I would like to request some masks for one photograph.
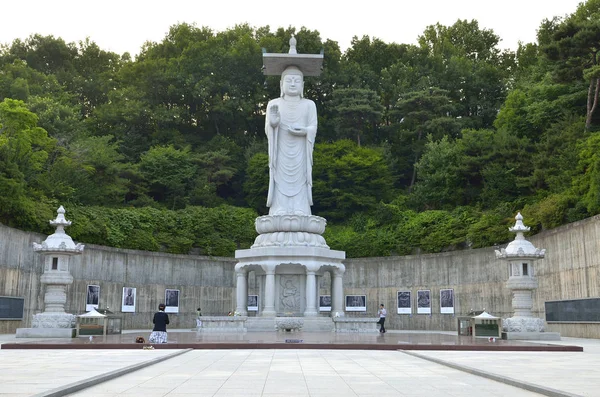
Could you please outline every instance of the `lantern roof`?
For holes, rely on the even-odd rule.
[[[529,258],[536,259],[543,258],[545,255],[545,249],[540,249],[536,247],[524,237],[524,232],[529,231],[530,227],[525,226],[523,222],[523,217],[519,211],[515,218],[516,221],[514,226],[509,228],[509,231],[516,233],[515,239],[507,245],[507,247],[495,251],[497,259]]]
[[[33,248],[35,252],[46,253],[51,253],[82,254],[85,245],[80,244],[75,244],[70,236],[66,234],[64,228],[71,225],[71,221],[66,220],[65,215],[65,209],[61,205],[58,210],[56,219],[49,221],[50,225],[55,226],[56,230],[54,234],[49,235],[42,244],[33,243]]]

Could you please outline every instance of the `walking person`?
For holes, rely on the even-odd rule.
[[[154,313],[153,321],[154,325],[153,330],[149,338],[149,343],[167,343],[167,336],[166,327],[169,323],[169,319],[168,314],[165,313],[165,304],[161,303],[158,307],[158,312]]]
[[[387,313],[386,309],[384,308],[384,304],[381,304],[380,307],[379,312],[378,310],[380,328],[380,333],[386,333],[385,326],[384,326]]]
[[[197,308],[196,328],[198,329],[202,327],[202,323],[201,318],[202,314],[201,312],[201,308]]]

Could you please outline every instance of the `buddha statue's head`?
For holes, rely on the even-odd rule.
[[[303,97],[303,73],[297,67],[293,66],[289,66],[284,70],[282,74],[280,83],[281,97],[283,98],[287,96],[292,97]]]

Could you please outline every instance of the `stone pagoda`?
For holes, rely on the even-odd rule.
[[[509,279],[505,286],[512,291],[513,298],[512,302],[513,316],[502,320],[503,336],[507,339],[552,340],[560,340],[560,334],[551,332],[544,332],[545,324],[544,319],[533,317],[532,313],[533,301],[533,292],[538,286],[538,282],[535,276],[534,264],[535,260],[544,258],[546,250],[537,248],[524,237],[524,233],[529,231],[530,227],[524,226],[523,217],[520,212],[515,216],[516,224],[508,230],[516,234],[515,239],[504,248],[495,251],[497,259],[508,261]]]
[[[71,256],[82,254],[84,249],[84,245],[74,243],[71,237],[65,233],[65,227],[70,226],[72,222],[65,219],[65,210],[62,206],[57,210],[57,219],[49,221],[52,226],[56,227],[55,233],[51,235],[41,244],[33,243],[33,250],[44,257],[44,267],[40,282],[46,286],[46,291],[44,297],[44,312],[33,315],[32,328],[23,328],[17,329],[17,337],[25,338],[30,337],[73,337],[74,331],[77,316],[65,312],[65,306],[67,298],[66,292],[67,286],[73,283],[73,278],[69,271],[69,260]]]

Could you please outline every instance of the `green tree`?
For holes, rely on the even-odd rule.
[[[54,75],[46,75],[31,68],[24,60],[16,59],[10,63],[0,64],[0,99],[11,98],[26,101],[32,96],[51,96],[57,98],[61,98],[66,97],[68,100],[68,95],[63,94],[64,91]]]
[[[168,203],[170,209],[183,208],[189,199],[189,193],[191,185],[191,180],[197,171],[197,167],[194,163],[194,159],[188,146],[181,150],[177,149],[172,146],[166,146],[162,147],[154,147],[141,156],[139,165],[140,171],[148,186],[148,193],[155,201]]]
[[[550,39],[543,47],[544,52],[550,60],[554,61],[554,73],[559,82],[577,82],[587,85],[587,100],[585,105],[586,119],[586,130],[590,130],[594,121],[594,116],[597,109],[600,95],[600,0],[590,0],[579,5],[576,12],[567,17],[564,21],[554,19],[553,24],[549,29],[552,33]]]
[[[96,43],[87,38],[83,41],[80,41],[77,50],[77,55],[73,60],[73,67],[77,72],[70,82],[69,90],[78,96],[78,103],[81,108],[81,114],[85,117],[89,117],[95,108],[101,104],[108,102],[108,93],[117,88],[117,75],[122,63],[121,57],[115,53],[102,50]]]
[[[391,174],[383,155],[380,150],[359,146],[351,141],[344,140],[329,144],[317,144],[314,153],[313,184],[313,212],[332,220],[343,220],[351,213],[371,210],[382,200],[388,200],[392,193],[392,185]]]
[[[466,202],[471,204],[478,203],[485,209],[493,208],[505,201],[512,201],[531,196],[530,179],[532,173],[532,160],[529,153],[534,150],[530,141],[527,137],[519,137],[511,132],[504,130],[497,131],[487,130],[465,130],[458,142],[463,151],[462,168],[465,174],[466,186]]]
[[[260,214],[264,214],[267,213],[266,203],[269,183],[269,171],[268,154],[263,152],[264,153],[257,153],[251,157],[248,163],[247,175],[243,187],[246,201],[250,207]]]
[[[15,164],[24,175],[26,180],[34,182],[37,173],[41,171],[48,158],[48,154],[52,149],[56,142],[47,136],[47,132],[42,128],[37,126],[38,118],[36,115],[28,110],[24,102],[10,99],[5,99],[0,105],[0,146],[3,152],[3,157],[9,162]]]
[[[37,126],[38,117],[29,111],[23,102],[6,98],[0,104],[0,220],[8,225],[21,226],[27,228],[42,223],[35,219],[38,204],[44,204],[46,199],[41,188],[40,177],[49,156],[55,145],[55,141],[48,137],[45,130]]]
[[[398,121],[397,130],[392,137],[392,149],[397,157],[405,159],[405,175],[411,175],[408,181],[409,191],[415,185],[417,174],[416,166],[424,150],[426,136],[431,135],[434,141],[445,135],[456,137],[460,130],[461,120],[450,116],[455,108],[454,104],[448,96],[448,91],[432,88],[424,91],[409,92],[402,95],[390,113]]]
[[[378,143],[377,135],[378,125],[382,115],[383,107],[375,91],[366,89],[347,88],[335,90],[333,94],[332,106],[336,115],[336,123],[338,131],[338,139],[342,139],[355,138],[358,146],[361,146],[361,141],[364,141],[366,135],[368,143]]]
[[[429,209],[449,209],[461,205],[465,205],[467,197],[465,193],[466,187],[465,173],[462,169],[463,159],[463,152],[461,146],[450,141],[446,135],[440,141],[433,141],[430,135],[425,151],[416,166],[418,177],[411,198],[420,208]]]
[[[581,201],[589,215],[600,213],[600,133],[597,132],[590,135],[580,146],[578,167],[580,171],[578,176],[574,182],[575,191],[581,197]]]
[[[58,144],[62,146],[67,146],[77,138],[88,135],[87,127],[84,121],[81,117],[78,107],[58,96],[51,95],[45,96],[34,95],[29,97],[27,104],[29,109],[38,116],[38,125],[46,130],[49,136],[57,140]]]
[[[439,24],[428,26],[422,35],[418,38],[419,46],[427,55],[429,86],[434,86],[446,90],[456,107],[454,114],[470,121],[469,128],[485,128],[490,127],[506,94],[507,79],[511,68],[514,68],[514,53],[498,50],[499,37],[492,30],[480,29],[477,21],[458,20],[450,27]]]
[[[74,43],[67,43],[61,38],[56,38],[51,35],[47,36],[43,36],[39,34],[33,34],[24,41],[16,39],[3,54],[0,60],[1,63],[11,63],[16,59],[21,59],[31,68],[47,75],[55,75],[60,83],[62,83],[68,80],[74,71],[73,62],[77,55],[77,49]]]
[[[124,162],[124,156],[118,152],[119,142],[109,135],[99,137],[82,137],[69,146],[72,157],[79,165],[78,170],[79,178],[73,185],[75,189],[74,200],[91,205],[113,205],[123,203],[129,190],[129,181],[124,177],[131,166]],[[80,178],[85,177],[85,181]]]

